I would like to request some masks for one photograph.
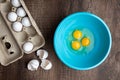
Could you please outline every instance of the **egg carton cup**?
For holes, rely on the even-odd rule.
[[[10,22],[7,17],[9,12],[16,12],[17,8],[20,8],[18,7],[13,7],[10,1],[11,0],[0,0],[0,63],[4,66],[6,66],[14,62],[23,57],[24,53],[28,54],[33,52],[42,47],[43,45],[44,47],[45,41],[43,35],[42,36],[41,32],[38,27],[31,15],[26,6],[23,0],[20,0],[21,6],[19,7],[21,7],[25,10],[26,14],[25,18],[26,17],[28,17],[31,23],[31,26],[29,27],[25,27],[23,26],[22,30],[18,32],[14,31],[12,27],[13,23],[14,22]],[[33,49],[30,51],[26,51],[23,49],[23,45],[27,42],[31,42],[33,45]],[[17,17],[17,20],[15,21],[22,22],[20,21],[24,18],[22,17]]]

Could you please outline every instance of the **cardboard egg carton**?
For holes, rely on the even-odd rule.
[[[12,29],[11,25],[12,27],[13,22],[10,22],[7,17],[8,13],[12,11],[15,12],[17,8],[13,7],[11,4],[10,0],[0,0],[0,63],[4,66],[6,66],[14,62],[23,57],[24,53],[31,53],[42,47],[45,43],[45,41],[39,29],[31,15],[26,6],[23,0],[20,0],[21,6],[19,7],[23,7],[25,11],[27,14],[26,16],[30,19],[31,25],[32,23],[31,27],[24,27],[23,25],[23,28],[21,32],[16,32]],[[34,44],[34,46],[32,50],[28,52],[24,51],[23,48],[23,44],[28,41]],[[23,18],[19,17],[18,16],[17,21],[21,21],[21,19]]]

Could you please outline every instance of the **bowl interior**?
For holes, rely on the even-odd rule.
[[[72,68],[80,70],[85,70],[93,68],[97,66],[103,62],[108,55],[111,47],[111,36],[108,28],[106,24],[100,18],[93,14],[85,12],[80,12],[73,14],[69,16],[66,18],[61,22],[56,30],[54,37],[54,47],[57,55],[63,63]],[[85,51],[77,51],[73,50],[70,46],[70,43],[73,38],[71,37],[70,39],[69,37],[75,29],[79,29],[83,31],[83,33],[87,33],[88,31],[88,35],[91,39],[91,46]]]

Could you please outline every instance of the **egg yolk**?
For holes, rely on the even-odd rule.
[[[72,41],[72,47],[74,50],[78,50],[81,46],[80,47],[80,42],[78,41]]]
[[[84,46],[88,46],[90,43],[90,39],[88,38],[83,38],[82,41],[82,45]]]
[[[80,39],[82,36],[82,32],[79,30],[75,30],[73,33],[73,37],[76,39]]]

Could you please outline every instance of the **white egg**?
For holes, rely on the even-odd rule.
[[[20,7],[21,5],[20,0],[11,0],[11,4],[15,7]]]
[[[37,50],[36,54],[37,52],[37,57],[38,55],[40,59],[46,59],[48,56],[48,52],[46,50],[40,49],[41,50]]]
[[[27,66],[28,70],[33,71],[37,70],[39,66],[39,61],[35,59],[34,59],[30,61],[29,62]]]
[[[12,26],[13,30],[17,32],[23,31],[22,30],[23,26],[22,25],[20,22],[14,22]]]
[[[32,43],[31,42],[27,42],[23,44],[23,50],[26,52],[32,51],[33,47],[34,47]],[[27,52],[26,54],[28,54]]]
[[[12,22],[16,21],[17,19],[17,14],[15,12],[12,12],[8,13],[8,20]]]
[[[26,27],[30,27],[31,25],[30,19],[28,17],[24,17],[22,20],[22,24]]]
[[[42,69],[46,70],[50,70],[52,67],[52,63],[48,60],[45,59],[43,60],[42,61],[41,65],[40,65]]]
[[[26,14],[25,10],[21,7],[17,9],[17,14],[19,17],[23,17],[27,15]]]

